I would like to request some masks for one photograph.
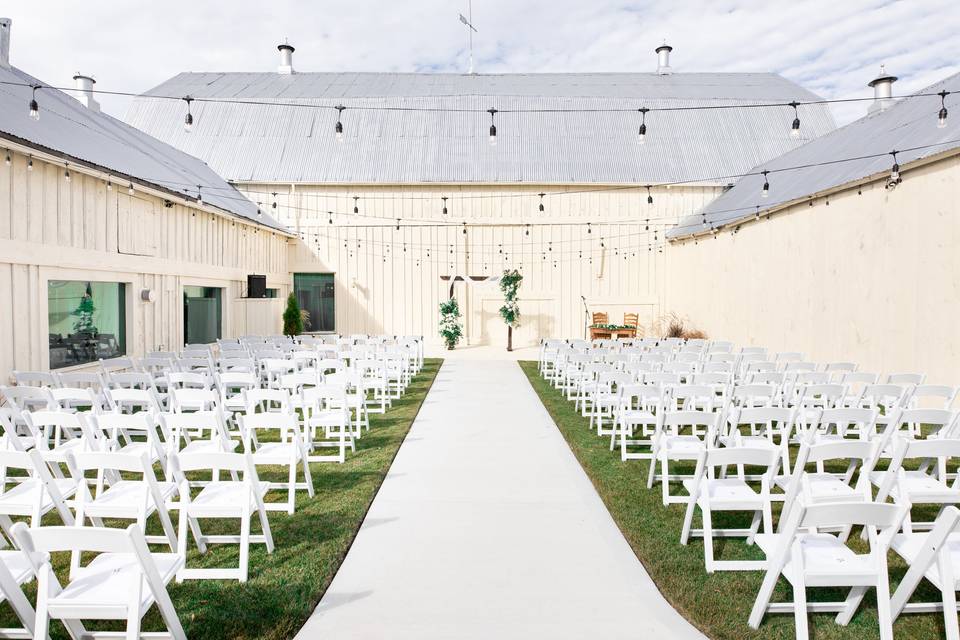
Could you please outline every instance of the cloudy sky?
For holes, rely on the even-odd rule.
[[[960,11],[955,0],[588,0],[473,0],[473,20],[479,31],[474,40],[477,72],[654,71],[654,48],[666,39],[674,48],[672,64],[676,71],[775,71],[828,98],[866,97],[872,93],[866,86],[884,63],[888,72],[900,77],[895,93],[909,93],[960,70]],[[295,67],[302,71],[417,71],[462,72],[467,68],[466,33],[457,13],[467,13],[467,0],[377,0],[323,1],[173,0],[142,2],[131,0],[3,0],[0,12],[13,19],[12,63],[53,85],[69,84],[75,71],[96,76],[98,89],[140,92],[181,71],[269,71],[277,67],[276,45],[286,38],[296,46]],[[860,116],[866,109],[862,103],[834,108],[840,124]],[[128,101],[122,97],[102,97],[105,109],[122,117]]]

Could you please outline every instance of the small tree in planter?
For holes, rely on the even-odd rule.
[[[507,325],[508,331],[508,339],[507,350],[512,352],[512,329],[520,325],[520,314],[517,296],[518,290],[524,277],[515,269],[513,270],[505,270],[503,275],[500,280],[499,284],[500,288],[504,295],[504,304],[499,311],[501,316]]]
[[[441,302],[439,306],[440,313],[439,332],[448,350],[452,350],[457,344],[462,336],[462,327],[460,321],[460,312],[458,303],[456,298],[452,298]]]
[[[283,315],[283,335],[292,336],[300,335],[303,331],[304,325],[302,313],[294,293],[290,293],[287,299],[287,305]]]

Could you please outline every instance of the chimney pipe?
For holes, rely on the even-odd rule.
[[[77,73],[73,78],[76,90],[75,97],[85,106],[93,111],[100,112],[100,104],[94,97],[93,90],[93,86],[96,82],[94,78]]]
[[[655,51],[658,55],[658,62],[657,73],[660,75],[668,75],[672,73],[672,70],[670,66],[670,53],[673,48],[665,43],[664,44],[655,49]]]
[[[874,89],[874,99],[868,108],[868,114],[883,111],[890,107],[894,103],[892,87],[893,83],[899,79],[895,76],[889,75],[885,72],[885,66],[881,65],[880,70],[880,74],[867,85]]]
[[[3,17],[5,18],[0,18],[0,68],[10,69],[9,57],[12,19]]]
[[[294,72],[292,60],[292,56],[295,49],[293,46],[286,42],[285,42],[277,47],[280,53],[280,63],[278,67],[278,73],[283,74],[293,74]]]

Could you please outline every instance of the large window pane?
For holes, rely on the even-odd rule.
[[[304,324],[304,330],[310,332],[331,332],[335,330],[334,274],[304,273],[294,274],[294,291],[301,309],[307,311],[309,315]]]
[[[118,283],[78,281],[48,281],[48,321],[50,365],[52,369],[93,362],[101,358],[117,357],[126,354],[125,333],[125,285]]]
[[[186,344],[204,344],[211,343],[222,337],[222,288],[195,286],[184,286],[184,339]]]

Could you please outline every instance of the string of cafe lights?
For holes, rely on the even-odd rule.
[[[28,116],[34,120],[40,120],[40,105],[36,92],[43,90],[70,92],[80,91],[103,95],[181,101],[185,103],[184,130],[191,133],[194,126],[193,103],[201,103],[299,108],[337,111],[333,131],[336,141],[344,141],[343,113],[348,111],[423,112],[458,113],[490,113],[489,142],[496,146],[497,138],[496,114],[512,113],[635,113],[639,113],[638,142],[643,145],[649,136],[647,115],[662,112],[674,112],[770,108],[792,110],[794,116],[790,126],[790,137],[799,138],[801,124],[798,108],[803,106],[839,104],[873,101],[873,97],[770,101],[746,103],[728,103],[666,106],[612,107],[570,107],[500,108],[354,104],[350,105],[309,102],[234,98],[219,98],[140,93],[99,89],[81,89],[18,81],[4,80],[0,84],[32,89],[28,106]],[[937,114],[937,127],[944,128],[949,114],[944,100],[955,91],[942,90],[938,92],[919,92],[898,96],[898,99],[941,98],[941,107]]]

